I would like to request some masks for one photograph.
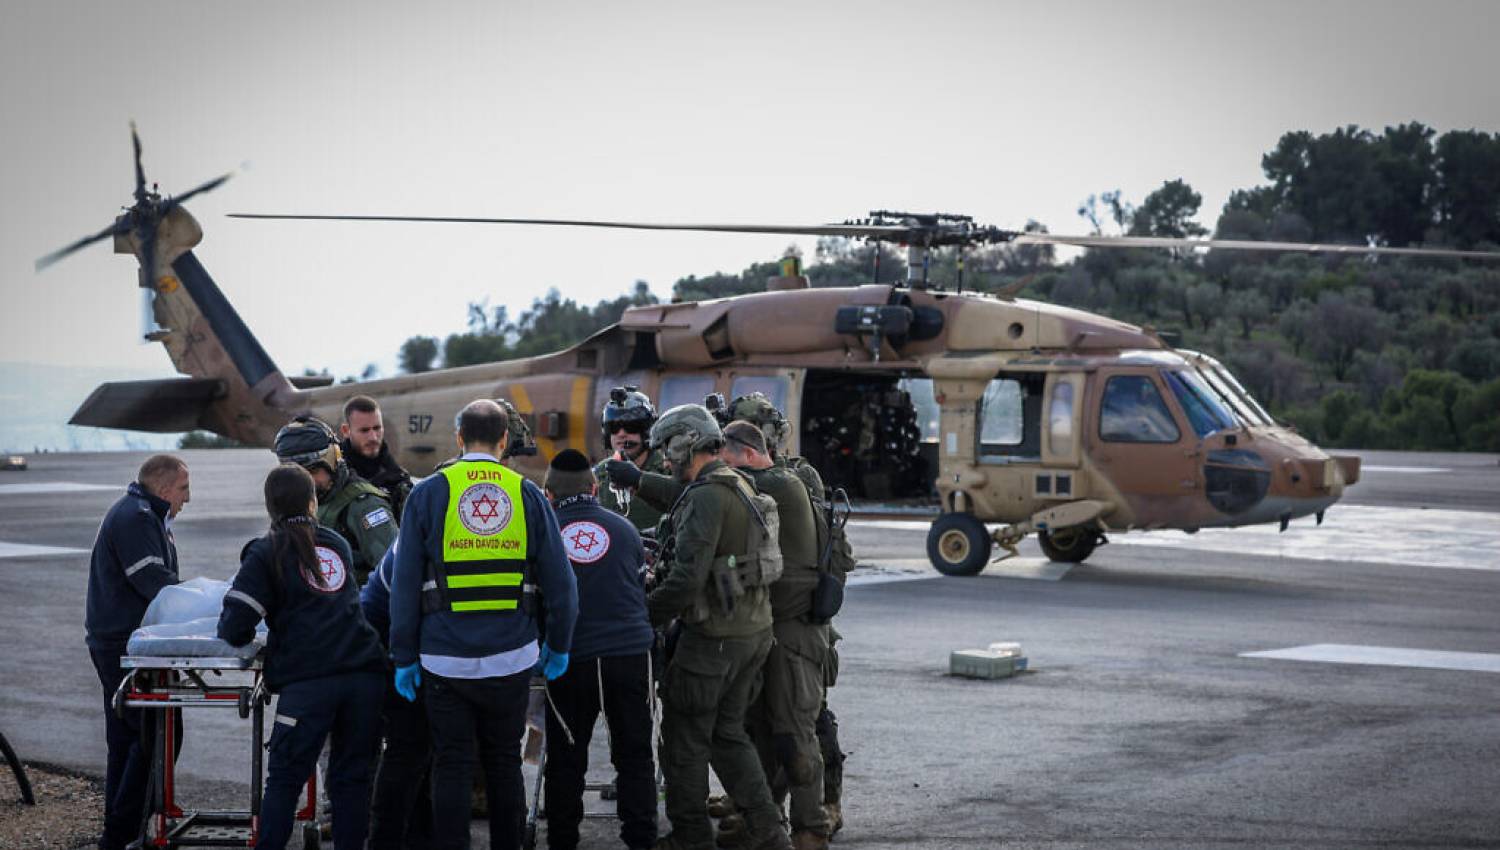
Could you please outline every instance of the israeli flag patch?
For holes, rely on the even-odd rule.
[[[390,522],[391,518],[389,511],[382,507],[374,510],[366,514],[363,518],[362,523],[365,529],[368,530]]]

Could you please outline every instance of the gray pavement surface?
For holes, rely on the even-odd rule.
[[[1315,537],[1326,530],[1298,523],[1282,538],[1304,545],[1267,547],[1255,530],[1241,531],[1242,549],[1198,548],[1197,538],[1102,546],[1087,564],[1065,571],[1036,568],[1036,544],[1022,545],[1027,561],[999,563],[972,579],[937,578],[924,559],[925,530],[919,523],[857,522],[850,527],[862,562],[840,619],[842,670],[832,697],[846,751],[846,828],[835,845],[851,847],[1500,847],[1500,673],[1247,658],[1242,653],[1323,644],[1500,654],[1500,466],[1492,456],[1362,453],[1373,470],[1330,515],[1329,527],[1347,516],[1362,533]],[[81,637],[89,549],[99,520],[144,455],[34,455],[30,472],[0,474],[0,727],[26,759],[98,772],[104,761],[100,692]],[[185,576],[231,577],[240,545],[266,527],[259,494],[269,452],[243,451],[184,452],[193,472],[193,498],[175,526]],[[216,805],[243,804],[249,736],[234,713],[192,719],[181,768],[184,796]],[[946,676],[950,651],[1020,640],[1032,671],[1007,681],[971,681]],[[1411,547],[1409,529],[1388,523],[1390,508],[1429,509],[1431,541],[1452,540]],[[586,823],[585,846],[619,847],[612,822]],[[106,490],[22,493],[13,486],[58,483],[109,485]],[[6,555],[5,543],[71,548],[74,554]],[[594,779],[609,778],[602,728],[596,736]]]

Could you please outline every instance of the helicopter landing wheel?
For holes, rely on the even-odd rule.
[[[928,533],[927,548],[930,561],[939,572],[948,576],[976,576],[989,561],[994,541],[982,522],[969,513],[953,512],[943,514],[934,521]]]
[[[1099,540],[1099,534],[1094,530],[1080,525],[1054,531],[1038,531],[1038,540],[1045,555],[1051,560],[1056,562],[1079,563],[1085,560],[1094,550]]]

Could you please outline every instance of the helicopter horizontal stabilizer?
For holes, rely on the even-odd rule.
[[[204,414],[213,403],[227,394],[225,381],[214,378],[170,378],[164,379],[104,383],[95,389],[69,420],[69,424],[160,433],[173,433],[190,431],[200,427]]]

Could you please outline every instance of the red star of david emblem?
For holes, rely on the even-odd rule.
[[[571,537],[571,541],[576,549],[585,553],[591,553],[592,550],[599,542],[595,533],[591,530],[581,528]]]
[[[338,568],[337,564],[333,558],[319,556],[320,571],[325,581],[330,582],[334,579],[338,572]]]
[[[472,502],[471,517],[476,520],[482,522],[498,519],[498,502],[486,494],[478,497]]]

